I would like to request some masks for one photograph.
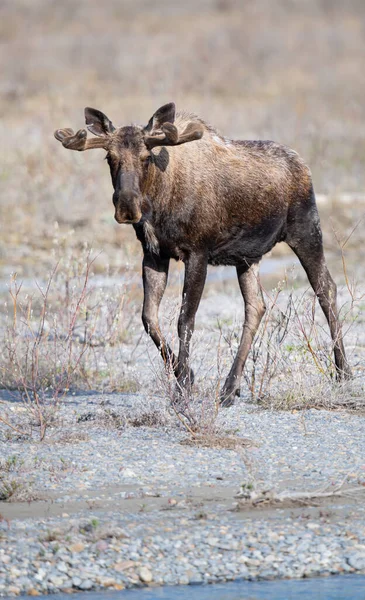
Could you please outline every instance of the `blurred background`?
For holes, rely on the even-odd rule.
[[[327,249],[337,265],[339,255],[333,227],[345,238],[362,216],[365,176],[365,3],[361,0],[185,0],[0,0],[1,75],[0,88],[1,130],[0,203],[0,275],[5,278],[14,271],[23,276],[40,275],[51,262],[56,237],[72,248],[91,243],[95,251],[103,251],[95,267],[102,271],[108,265],[120,271],[128,264],[139,268],[141,252],[131,227],[117,225],[113,219],[110,176],[101,151],[82,153],[66,152],[53,137],[53,131],[60,127],[83,128],[83,109],[87,104],[102,110],[118,125],[134,122],[144,124],[161,104],[175,100],[178,109],[194,111],[230,137],[275,139],[296,149],[310,165],[319,199]],[[359,262],[361,225],[349,241],[357,250],[355,262]]]

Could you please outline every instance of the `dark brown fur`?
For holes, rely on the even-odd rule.
[[[350,376],[350,370],[346,360],[336,306],[336,287],[327,269],[323,253],[322,236],[309,169],[295,151],[271,141],[233,141],[223,137],[212,127],[194,115],[183,113],[175,114],[175,105],[169,104],[157,110],[146,127],[130,126],[115,129],[108,117],[93,109],[85,109],[87,126],[99,139],[86,140],[86,131],[58,130],[55,135],[68,148],[82,150],[92,147],[106,148],[114,189],[115,218],[120,223],[132,223],[144,249],[143,278],[145,294],[142,317],[146,329],[159,349],[165,361],[173,366],[180,391],[192,385],[193,375],[188,366],[190,340],[194,327],[195,316],[204,286],[208,264],[236,266],[240,286],[245,302],[245,319],[240,347],[222,391],[222,402],[229,406],[239,392],[241,375],[252,341],[265,310],[259,279],[258,266],[261,259],[277,242],[286,241],[300,259],[328,321],[333,341],[336,367],[339,377]],[[178,326],[180,344],[178,358],[173,354],[161,333],[158,321],[158,310],[167,281],[170,258],[185,261],[185,277],[182,306]]]

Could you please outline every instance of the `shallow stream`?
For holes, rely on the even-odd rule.
[[[285,580],[254,582],[237,582],[204,586],[188,586],[147,588],[117,592],[97,592],[72,594],[72,600],[365,600],[365,576],[357,575],[338,576],[296,580]],[[71,597],[67,594],[52,594],[52,600],[65,600]]]

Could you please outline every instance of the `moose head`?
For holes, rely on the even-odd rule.
[[[189,122],[181,133],[174,124],[175,118],[175,103],[169,103],[158,109],[153,115],[145,127],[133,125],[116,128],[108,117],[100,111],[89,107],[85,108],[86,128],[97,137],[89,140],[86,129],[81,129],[75,133],[72,129],[68,128],[56,130],[54,135],[66,149],[81,151],[97,148],[103,148],[107,153],[106,157],[109,165],[114,189],[113,202],[115,209],[115,218],[118,223],[137,223],[141,221],[144,207],[146,183],[150,165],[153,160],[152,149],[158,146],[176,146],[197,140],[203,136],[204,128],[200,122],[196,121]]]

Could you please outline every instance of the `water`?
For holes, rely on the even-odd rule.
[[[288,580],[253,582],[237,582],[226,584],[219,584],[208,586],[187,586],[152,588],[147,588],[117,592],[106,592],[76,593],[71,596],[64,594],[56,594],[51,596],[52,600],[65,600],[69,597],[73,600],[365,600],[365,576],[357,575],[349,575],[296,580]]]

